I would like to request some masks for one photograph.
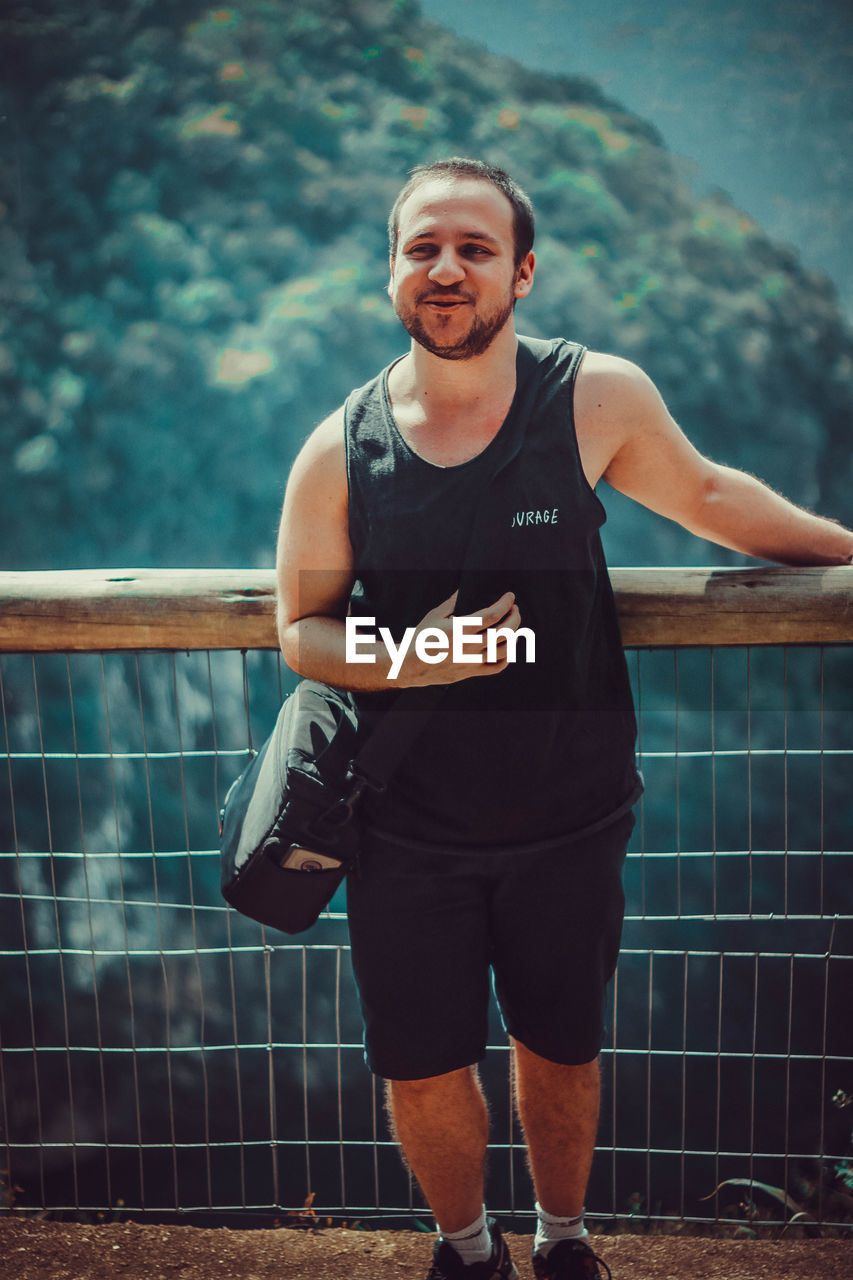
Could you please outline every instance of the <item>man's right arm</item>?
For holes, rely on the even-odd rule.
[[[348,534],[348,506],[343,409],[339,409],[316,428],[295,460],[285,493],[277,546],[277,623],[279,640],[285,661],[296,673],[341,687],[365,690],[387,687],[379,653],[377,664],[348,667],[345,661],[345,619],[354,578],[352,550]]]
[[[295,460],[285,494],[277,547],[277,630],[286,665],[299,674],[338,687],[362,692],[388,690],[391,657],[383,643],[374,644],[375,662],[347,662],[345,622],[355,571],[348,529],[348,502],[343,409],[339,409],[316,428]],[[498,645],[497,662],[455,664],[449,656],[439,664],[421,662],[411,646],[393,685],[397,686],[448,683],[473,676],[499,673],[506,665],[506,644]],[[520,618],[512,596],[508,593],[482,611],[483,627],[518,627]],[[455,595],[429,612],[418,624],[450,631]],[[359,652],[370,652],[363,637],[359,638]],[[476,646],[469,642],[467,652],[476,652]]]

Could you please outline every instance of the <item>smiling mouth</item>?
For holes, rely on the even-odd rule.
[[[442,310],[448,310],[456,306],[467,305],[468,300],[464,298],[428,298],[423,300],[426,305],[437,307]]]

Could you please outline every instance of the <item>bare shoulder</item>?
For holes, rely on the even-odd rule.
[[[348,504],[343,409],[339,409],[321,422],[311,433],[294,461],[286,488],[279,532],[277,555],[280,599],[291,603],[306,586],[298,586],[299,572],[309,569],[348,569],[351,558],[348,537]]]
[[[343,407],[325,418],[310,434],[293,463],[286,488],[282,516],[282,529],[289,545],[295,545],[297,539],[314,537],[321,528],[345,529],[348,516],[348,494]]]
[[[650,377],[635,363],[619,356],[588,350],[584,355],[577,377],[575,400],[576,416],[590,419],[618,417],[626,412],[639,413],[660,402],[660,395]]]
[[[342,405],[321,422],[311,433],[303,445],[293,465],[291,480],[299,482],[310,480],[332,483],[346,481],[346,457],[344,423],[344,409]]]
[[[613,459],[631,437],[656,426],[668,416],[659,393],[653,382],[638,365],[621,357],[589,350],[584,356],[577,377],[574,399],[574,417],[579,450],[587,478],[593,487],[608,470]]]

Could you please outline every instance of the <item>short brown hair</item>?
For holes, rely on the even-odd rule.
[[[451,157],[426,164],[417,166],[410,171],[410,177],[396,198],[388,219],[389,252],[393,259],[396,255],[398,245],[399,217],[402,204],[415,189],[432,178],[443,176],[472,178],[490,182],[507,198],[513,209],[514,251],[515,266],[518,267],[532,248],[534,241],[534,210],[529,195],[502,169],[485,162],[461,157]]]

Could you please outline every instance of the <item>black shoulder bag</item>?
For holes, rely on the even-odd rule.
[[[404,689],[360,749],[356,753],[357,713],[349,693],[311,680],[303,680],[284,702],[271,736],[229,789],[220,816],[221,844],[221,888],[225,899],[241,913],[287,933],[298,933],[312,926],[357,858],[359,828],[354,820],[356,803],[367,786],[382,791],[443,691],[443,685]]]

